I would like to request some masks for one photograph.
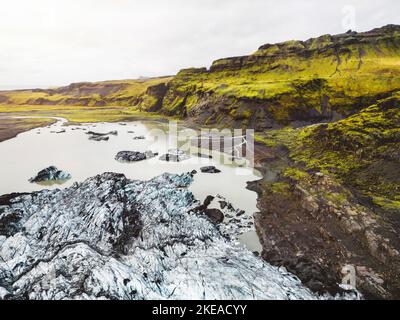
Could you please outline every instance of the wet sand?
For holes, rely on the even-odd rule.
[[[4,117],[0,116],[0,142],[16,137],[19,134],[29,130],[50,125],[57,121],[53,119],[30,119],[14,118]]]

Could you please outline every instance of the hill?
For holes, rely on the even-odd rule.
[[[390,25],[362,33],[350,31],[344,34],[334,35],[325,35],[305,41],[289,41],[281,43],[263,45],[254,53],[247,56],[228,58],[215,61],[210,68],[188,69],[182,70],[174,77],[72,84],[66,87],[47,90],[26,90],[0,93],[0,104],[35,105],[122,106],[142,111],[147,111],[188,118],[202,124],[230,126],[249,126],[261,131],[270,128],[276,128],[288,125],[297,126],[325,121],[334,121],[356,113],[366,106],[374,104],[381,99],[389,97],[400,88],[400,26]]]

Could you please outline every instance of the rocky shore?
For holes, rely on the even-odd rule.
[[[396,230],[386,218],[373,211],[363,199],[328,175],[318,172],[310,173],[306,180],[285,177],[285,172],[291,163],[285,148],[270,148],[258,143],[255,150],[257,167],[263,174],[262,180],[249,183],[248,188],[258,193],[258,205],[260,212],[255,215],[256,229],[263,248],[262,257],[272,265],[283,266],[300,278],[304,284],[314,292],[336,294],[343,291],[339,285],[344,277],[343,268],[347,266],[354,267],[356,287],[367,299],[396,299],[400,297],[399,271],[400,267],[400,241]]]

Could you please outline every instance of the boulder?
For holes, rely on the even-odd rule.
[[[204,213],[213,223],[217,224],[222,223],[224,219],[224,215],[221,210],[212,208],[213,209],[206,209],[204,212]]]
[[[201,172],[206,173],[219,173],[222,171],[218,169],[214,166],[205,166],[207,167],[203,167],[199,170],[201,170]]]
[[[64,129],[57,131],[51,131],[51,133],[62,134],[60,133],[64,133],[67,131]]]
[[[151,151],[147,151],[143,153],[142,152],[132,151],[119,151],[115,158],[117,161],[126,162],[135,162],[144,160],[152,158],[158,155],[158,153],[154,153]]]
[[[114,136],[118,135],[118,131],[111,131],[107,133],[100,133],[92,131],[89,131],[85,134],[96,136],[105,136],[114,135]]]
[[[68,180],[72,177],[71,176],[70,174],[64,171],[58,170],[56,166],[51,166],[47,168],[42,170],[34,177],[28,180],[33,183],[36,182],[51,181],[64,180]]]
[[[93,136],[89,137],[89,140],[98,141],[108,141],[109,139],[109,137],[107,136]]]
[[[111,131],[107,133],[99,133],[91,131],[87,131],[89,132],[85,133],[89,135],[89,140],[98,141],[108,141],[110,135],[114,135],[114,136],[118,135],[118,131]]]

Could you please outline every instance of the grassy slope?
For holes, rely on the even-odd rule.
[[[93,83],[79,83],[64,87],[46,90],[37,89],[33,90],[6,91],[0,92],[0,104],[17,105],[64,105],[87,106],[104,106],[108,105],[115,106],[123,106],[125,107],[137,105],[140,101],[139,97],[143,95],[149,87],[168,82],[172,78],[168,77],[155,78],[140,80],[131,80],[109,81]]]

